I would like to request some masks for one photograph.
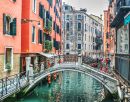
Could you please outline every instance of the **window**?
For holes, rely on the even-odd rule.
[[[39,29],[39,35],[38,33],[39,40],[38,38],[39,44],[42,44],[42,30]]]
[[[81,44],[78,44],[78,49],[81,49]]]
[[[66,35],[66,40],[69,40],[69,34]]]
[[[109,44],[107,42],[107,48],[109,48]]]
[[[85,15],[85,19],[86,21],[86,17]]]
[[[44,10],[43,6],[39,1],[39,17],[42,18],[43,18],[43,10]]]
[[[78,31],[81,30],[81,23],[78,23]]]
[[[7,15],[6,18],[6,34],[10,34],[10,26],[11,20],[11,16]]]
[[[89,51],[90,49],[90,44],[89,46]]]
[[[85,45],[85,51],[86,49],[86,43]]]
[[[66,27],[68,30],[69,28],[69,22],[67,22]]]
[[[15,18],[12,20],[11,16],[8,14],[7,15],[3,14],[3,34],[8,34],[9,35],[16,36],[16,23],[17,19]]]
[[[36,0],[33,0],[33,12],[36,13]]]
[[[85,35],[85,42],[86,40],[86,33]]]
[[[87,29],[87,27],[85,23],[85,32]]]
[[[11,47],[6,47],[5,50],[5,67],[4,69],[6,72],[7,68],[6,70],[6,65],[8,62],[11,66],[11,69],[13,69],[12,65],[13,67],[13,48]]]
[[[46,27],[46,13],[47,13],[45,9],[44,10],[44,19],[45,19],[43,23],[44,23],[43,26]]]
[[[35,31],[35,26],[32,26],[32,42],[35,43],[35,33],[36,29]]]
[[[78,40],[81,40],[81,34],[78,34]]]
[[[66,49],[69,49],[69,44],[66,44]]]
[[[65,6],[65,10],[68,10],[68,6]]]
[[[117,30],[117,53],[119,53],[128,54],[129,52],[129,24],[125,25],[122,26],[122,27]]]
[[[43,42],[45,42],[46,41],[46,33],[43,33]],[[43,43],[43,49],[45,49],[45,43]],[[54,40],[53,40],[53,44],[54,44]],[[53,38],[54,39],[54,38]]]
[[[93,42],[93,37],[91,35],[91,42]]]
[[[89,43],[90,41],[90,34],[89,36]]]
[[[78,15],[78,19],[81,19],[81,15]]]
[[[66,19],[69,19],[71,17],[68,15],[66,15]]]

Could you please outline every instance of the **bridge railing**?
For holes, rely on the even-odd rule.
[[[60,58],[63,58],[63,63],[67,62],[68,63],[73,63],[71,62],[75,63],[79,60],[78,59],[77,55],[73,54],[75,55],[60,55]]]
[[[1,79],[0,80],[0,98],[5,95],[12,92],[17,89],[18,89],[26,84],[29,80],[29,71],[24,71],[26,72],[22,72],[18,74],[14,75]]]

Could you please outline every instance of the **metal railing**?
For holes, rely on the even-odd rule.
[[[63,62],[72,62],[76,63],[78,61],[77,56],[78,55],[65,55],[61,56],[63,57]]]
[[[0,98],[5,95],[14,91],[22,87],[28,83],[29,79],[29,71],[24,71],[26,72],[22,72],[18,74],[14,75],[1,79],[0,80]]]

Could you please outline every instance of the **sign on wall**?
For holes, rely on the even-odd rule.
[[[130,11],[124,18],[124,25],[125,25],[129,23],[130,23]]]

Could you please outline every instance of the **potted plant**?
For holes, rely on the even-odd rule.
[[[69,31],[69,29],[65,29],[68,31]]]
[[[10,63],[6,63],[6,68],[9,73],[11,70],[11,64]]]
[[[45,28],[46,32],[47,30],[51,35],[52,31],[52,23],[48,18],[47,20],[47,24]]]

